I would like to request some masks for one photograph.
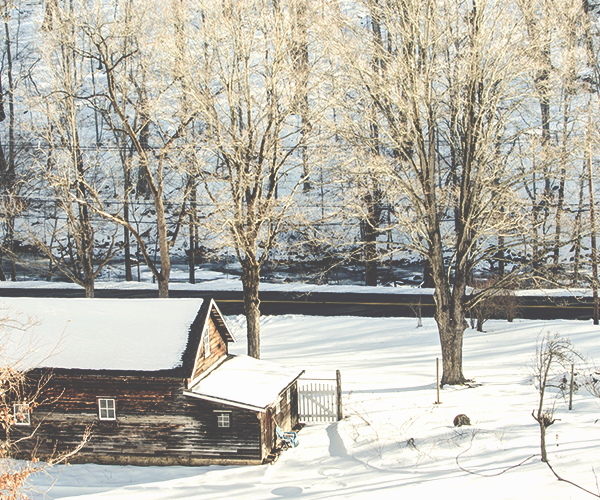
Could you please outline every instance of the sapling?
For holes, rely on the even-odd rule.
[[[556,397],[549,407],[545,401],[546,390],[552,387],[557,387],[563,396],[565,388],[564,372],[570,370],[575,359],[581,359],[581,355],[575,350],[569,340],[554,334],[546,333],[537,344],[534,368],[534,379],[536,380],[539,397],[538,409],[532,411],[533,418],[538,422],[540,429],[540,437],[541,459],[547,465],[558,481],[565,482],[595,497],[600,498],[600,494],[592,492],[576,483],[561,477],[554,469],[550,463],[547,456],[545,437],[547,428],[557,421],[554,417],[556,406]],[[553,385],[554,375],[559,375],[557,386]],[[560,374],[554,372],[555,368],[560,368]]]
[[[546,429],[555,423],[556,398],[552,398],[551,405],[546,400],[546,392],[552,386],[552,380],[555,368],[560,368],[562,372],[569,369],[574,359],[581,357],[574,349],[569,340],[554,334],[547,333],[538,340],[533,373],[539,396],[537,409],[532,411],[533,418],[537,421],[540,428],[540,445],[542,462],[548,463],[546,447]]]

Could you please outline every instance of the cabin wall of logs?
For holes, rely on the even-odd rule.
[[[261,416],[260,412],[183,396],[184,385],[182,379],[139,376],[70,375],[63,373],[53,375],[44,391],[44,402],[31,413],[31,427],[40,425],[35,438],[27,441],[22,453],[23,459],[35,445],[38,458],[76,447],[80,442],[87,426],[91,426],[91,437],[84,447],[71,461],[75,463],[82,462],[147,465],[156,464],[172,465],[241,464],[260,463],[265,456],[261,444]],[[98,402],[100,398],[114,399],[115,405],[115,420],[100,420]],[[219,427],[219,415],[227,420],[228,427]],[[16,431],[29,432],[25,427]]]

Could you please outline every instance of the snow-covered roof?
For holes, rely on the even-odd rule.
[[[264,410],[275,401],[280,393],[305,371],[288,367],[268,361],[259,360],[243,355],[238,355],[229,358],[203,378],[188,391],[188,395],[233,405],[259,410]]]
[[[132,370],[151,371],[178,368],[182,363],[182,356],[188,343],[190,329],[203,303],[202,299],[96,299],[34,298],[1,298],[0,303],[0,362],[16,362],[19,368],[45,367],[75,369],[106,370]],[[10,327],[7,321],[34,324],[23,331]]]

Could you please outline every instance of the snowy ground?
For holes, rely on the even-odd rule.
[[[333,375],[335,368],[342,371],[346,420],[332,424],[307,425],[300,433],[300,447],[286,451],[274,465],[243,467],[131,467],[80,465],[52,469],[54,485],[46,494],[52,478],[36,478],[34,499],[76,498],[126,500],[217,499],[255,500],[298,497],[308,499],[430,499],[580,499],[592,497],[566,483],[559,483],[539,458],[539,430],[531,415],[538,401],[530,372],[538,338],[542,332],[558,333],[569,338],[586,359],[576,364],[578,373],[600,362],[600,329],[589,322],[557,321],[487,322],[485,334],[467,330],[465,340],[464,373],[475,380],[474,387],[446,387],[441,393],[441,404],[435,405],[435,360],[439,355],[439,342],[433,320],[425,319],[423,328],[416,328],[416,320],[399,318],[381,319],[344,317],[279,316],[262,318],[262,358],[306,369],[308,375]],[[549,458],[558,473],[597,493],[596,475],[600,472],[600,401],[581,388],[574,398],[574,408],[570,412],[564,400],[558,399],[556,416],[559,420],[548,431]],[[227,318],[239,341],[232,349],[235,353],[245,353],[243,317]],[[451,424],[455,414],[468,414],[473,426],[456,428]]]

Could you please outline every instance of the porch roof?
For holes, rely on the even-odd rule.
[[[273,362],[255,359],[244,355],[232,356],[199,381],[187,391],[188,395],[210,400],[264,411],[267,407],[276,402],[277,396],[303,374],[304,370],[284,366]]]

